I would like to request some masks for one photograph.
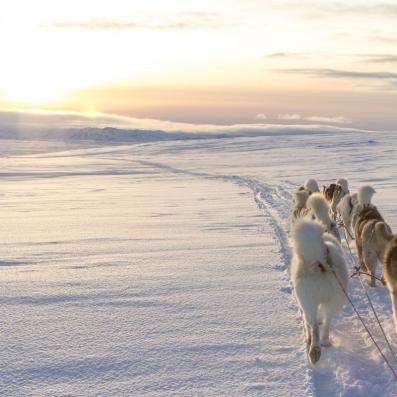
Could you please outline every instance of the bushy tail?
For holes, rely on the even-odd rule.
[[[304,184],[305,189],[309,191],[311,193],[320,192],[319,187],[315,179],[309,178],[311,179],[307,179]]]
[[[366,207],[370,205],[371,205],[371,201],[374,193],[376,192],[374,188],[372,186],[366,185],[361,187],[360,187],[358,191],[358,201],[361,206]]]
[[[349,194],[348,181],[344,178],[339,178],[336,182],[337,185],[341,186],[344,193]]]
[[[394,321],[397,333],[397,290],[396,286],[397,282],[396,278],[397,262],[397,236],[394,236],[388,244],[386,248],[385,257],[384,256],[385,269],[386,283],[389,290],[392,302],[393,314]]]
[[[385,266],[396,266],[397,268],[397,236],[393,236],[395,237],[390,241],[386,247],[385,255],[384,260]]]
[[[302,208],[306,206],[306,203],[309,196],[308,195],[307,191],[303,190],[298,190],[294,192],[294,199],[295,205]]]
[[[351,195],[350,198],[352,205],[354,206],[358,204],[358,195],[359,194],[355,193]]]
[[[297,222],[293,230],[293,242],[295,251],[299,254],[306,263],[320,262],[325,264],[327,256],[325,244],[323,240],[323,236],[324,230],[322,226],[316,222],[311,220],[304,220],[304,219]]]
[[[331,220],[329,214],[329,207],[326,201],[321,193],[314,193],[316,194],[312,194],[308,200],[307,206],[312,209],[313,212],[316,218],[317,219],[322,223],[327,226],[331,225]]]
[[[389,226],[384,222],[377,222],[375,225],[375,233],[377,236],[381,236],[384,240],[388,241],[392,239],[393,235],[391,230]]]

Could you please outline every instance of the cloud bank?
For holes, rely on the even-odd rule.
[[[314,122],[319,123],[326,123],[347,124],[351,124],[352,120],[343,116],[330,116],[332,117],[324,116],[303,116],[299,114],[282,114],[277,116],[277,118],[281,120],[294,121],[298,120]]]
[[[290,124],[260,123],[227,125],[193,124],[150,119],[141,119],[110,114],[98,113],[85,113],[70,111],[42,111],[38,110],[22,111],[3,109],[0,113],[0,138],[4,139],[47,140],[87,140],[101,142],[105,141],[110,144],[146,142],[165,140],[196,139],[208,139],[281,135],[324,134],[363,132],[363,130],[326,124],[331,119],[312,116],[312,118],[299,118],[307,123],[309,120],[312,124]]]
[[[207,28],[215,28],[222,27],[224,24],[219,14],[211,12],[185,12],[183,13],[179,13],[166,22],[158,23],[157,21],[147,22],[122,18],[95,18],[80,20],[59,21],[43,26],[52,28],[65,29],[94,30],[136,30],[140,29],[145,30],[155,30],[159,31],[176,30],[183,30]]]

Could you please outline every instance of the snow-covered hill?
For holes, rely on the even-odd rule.
[[[81,131],[62,144],[3,140],[0,177],[0,201],[2,210],[0,237],[1,309],[0,394],[6,396],[328,396],[397,396],[396,383],[349,306],[339,316],[331,332],[333,343],[315,367],[309,365],[306,359],[300,315],[292,295],[288,272],[290,258],[289,239],[289,220],[292,190],[310,175],[324,185],[339,177],[348,178],[354,191],[362,183],[373,184],[377,192],[374,200],[392,227],[397,228],[397,180],[393,172],[397,164],[395,137],[392,133],[345,132],[335,129],[307,134],[302,129],[293,133],[243,134],[228,140],[219,135],[197,139],[162,141],[161,131],[155,142],[113,147],[102,139],[104,131]],[[389,297],[384,287],[369,290],[392,344],[397,347]],[[380,337],[358,281],[353,278],[348,291],[380,342]],[[99,132],[100,142],[96,148],[81,142],[97,138]]]

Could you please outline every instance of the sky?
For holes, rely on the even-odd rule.
[[[380,130],[395,130],[397,123],[397,2],[369,1],[220,0],[150,0],[106,0],[2,0],[2,11],[0,15],[1,58],[0,77],[0,110],[19,111],[33,109],[98,113],[126,117],[198,124],[326,124]]]

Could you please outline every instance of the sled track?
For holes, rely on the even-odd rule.
[[[201,172],[190,171],[177,168],[160,163],[154,162],[140,161],[139,163],[143,165],[159,168],[173,173],[211,179],[219,179],[228,182],[235,183],[239,185],[248,187],[252,192],[257,206],[261,209],[271,225],[274,229],[279,249],[280,256],[283,262],[280,266],[281,270],[286,270],[291,259],[291,252],[289,246],[289,238],[286,230],[289,230],[289,221],[290,216],[292,195],[287,189],[281,186],[271,186],[260,182],[254,178],[236,175],[216,174]]]

